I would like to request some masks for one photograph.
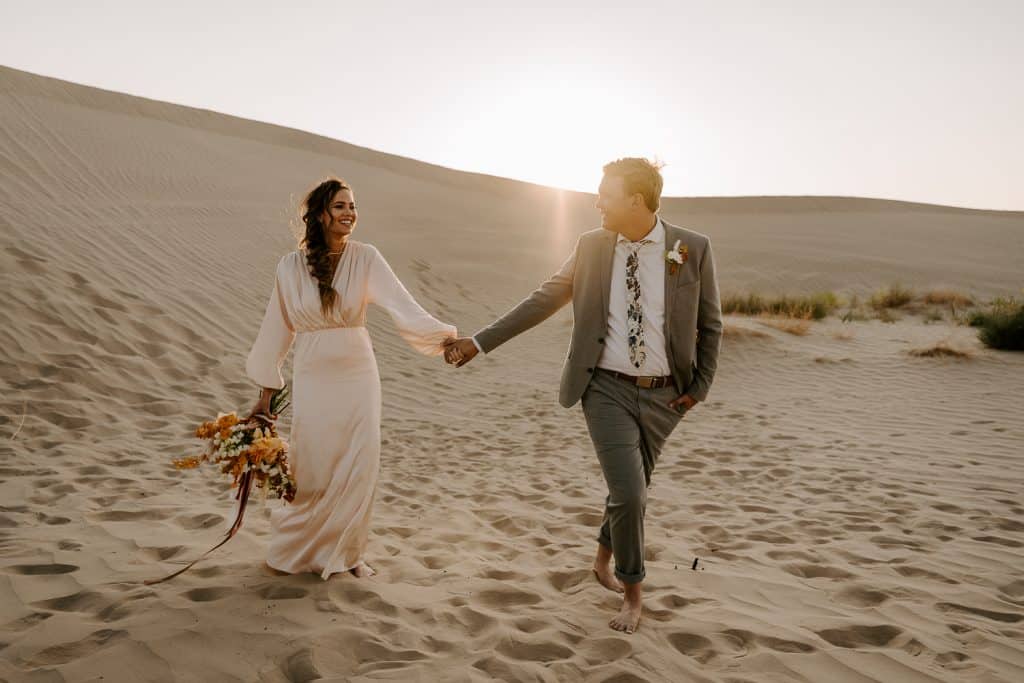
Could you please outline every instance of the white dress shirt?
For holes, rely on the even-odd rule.
[[[667,355],[664,331],[665,249],[665,229],[660,217],[656,217],[655,225],[643,239],[652,241],[638,248],[638,272],[640,287],[640,304],[643,311],[643,327],[646,356],[639,369],[630,362],[627,315],[629,295],[626,283],[626,265],[628,256],[633,248],[631,241],[621,234],[617,237],[611,275],[608,321],[604,349],[596,367],[633,375],[650,376],[666,376],[671,374]]]
[[[626,284],[626,263],[632,242],[619,233],[617,237],[612,267],[607,330],[604,349],[596,367],[642,376],[666,376],[671,374],[667,356],[664,332],[665,244],[665,229],[660,217],[656,217],[654,226],[643,239],[652,242],[638,247],[638,271],[641,293],[640,301],[644,318],[643,325],[646,356],[644,362],[638,370],[629,360],[627,311],[629,294]],[[479,342],[473,337],[473,344],[482,352]]]

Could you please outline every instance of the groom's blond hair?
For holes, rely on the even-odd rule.
[[[604,174],[622,177],[627,196],[639,193],[643,196],[646,206],[650,211],[655,212],[659,210],[661,193],[663,188],[663,180],[660,170],[664,164],[653,162],[645,158],[621,158],[606,164],[603,168]]]

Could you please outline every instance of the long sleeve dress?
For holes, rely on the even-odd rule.
[[[335,307],[327,317],[322,313],[317,283],[306,267],[305,254],[297,250],[284,256],[277,265],[276,281],[256,340],[246,361],[246,374],[261,387],[280,388],[285,385],[280,371],[289,348],[294,344],[291,433],[289,454],[297,489],[294,501],[271,511],[272,536],[266,562],[273,568],[290,573],[314,571],[326,580],[331,574],[352,569],[362,561],[367,541],[380,457],[381,386],[376,361],[365,322],[367,306],[372,302],[388,310],[400,334],[416,350],[427,355],[441,355],[443,339],[456,336],[456,328],[432,318],[412,297],[374,246],[350,240],[334,274],[334,286],[339,295]]]

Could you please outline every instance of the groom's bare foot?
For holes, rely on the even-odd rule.
[[[605,545],[598,543],[597,553],[592,570],[600,584],[609,590],[619,593],[623,593],[624,589],[623,584],[615,575],[611,565],[613,554],[611,550]]]
[[[636,631],[640,620],[642,609],[641,584],[638,583],[629,585],[625,592],[624,602],[618,615],[608,623],[614,630],[630,634]]]
[[[620,580],[615,576],[610,564],[599,565],[595,563],[592,570],[599,583],[607,589],[620,594],[624,592],[624,587]]]
[[[359,578],[365,578],[373,576],[376,574],[375,570],[366,563],[362,561],[350,570],[352,574]]]

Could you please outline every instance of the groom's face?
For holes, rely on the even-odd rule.
[[[624,179],[620,176],[614,175],[605,175],[600,183],[596,205],[602,216],[602,227],[613,232],[622,232],[628,225],[636,209],[634,198],[626,194]]]

